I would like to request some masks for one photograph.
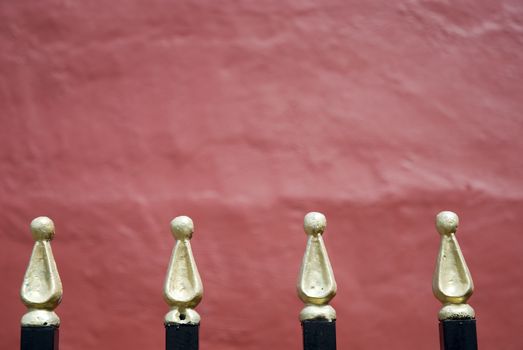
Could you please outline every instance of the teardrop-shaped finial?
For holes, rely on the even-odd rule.
[[[62,296],[62,286],[53,255],[50,243],[54,236],[55,230],[53,221],[47,217],[38,217],[33,220],[30,225],[32,234],[35,242],[31,257],[24,278],[20,293],[21,299],[28,310],[21,319],[22,326],[59,326],[60,320],[54,310],[60,303]]]
[[[303,259],[298,279],[297,288],[298,296],[306,305],[300,313],[300,320],[325,319],[331,321],[336,319],[336,313],[333,307],[328,304],[335,295],[337,287],[332,269],[322,236],[326,226],[326,219],[323,214],[316,212],[309,212],[304,219],[304,229],[308,237],[306,250]]]
[[[179,216],[171,221],[171,231],[176,240],[176,243],[172,253],[164,286],[164,297],[171,310],[165,315],[165,324],[199,324],[200,320],[200,316],[194,309],[202,299],[203,293],[203,286],[192,252],[190,242],[194,229],[193,222],[188,216]]]
[[[443,305],[437,317],[441,320],[454,319],[472,319],[476,316],[472,307],[466,303],[469,298],[472,294],[474,288],[472,278],[461,251],[455,234],[459,223],[459,218],[455,213],[448,211],[442,211],[436,217],[436,228],[441,236],[441,242],[435,270],[433,278],[433,292],[437,299],[441,301]]]

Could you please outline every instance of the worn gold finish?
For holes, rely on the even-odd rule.
[[[433,278],[433,292],[437,299],[443,303],[443,307],[439,312],[438,318],[441,320],[454,319],[471,319],[475,317],[475,313],[472,307],[466,303],[469,298],[472,294],[474,288],[472,278],[455,236],[459,221],[458,217],[455,213],[448,211],[442,211],[436,217],[436,227],[441,236],[441,242],[435,270]]]
[[[300,320],[321,319],[325,319],[332,321],[336,319],[336,313],[333,307],[328,304],[335,295],[337,288],[329,258],[323,240],[322,235],[326,227],[326,218],[322,213],[312,212],[306,215],[304,219],[304,229],[308,237],[307,245],[298,279],[297,288],[298,296],[306,305],[300,313]]]
[[[173,235],[176,239],[176,243],[172,253],[164,286],[164,298],[171,309],[165,316],[165,324],[199,324],[200,320],[200,316],[194,309],[202,299],[203,293],[203,286],[192,252],[190,242],[194,229],[192,220],[186,216],[180,216],[171,221],[171,230]]]
[[[31,222],[31,230],[35,242],[31,257],[24,278],[20,293],[21,299],[28,310],[21,320],[22,326],[59,326],[60,320],[54,310],[60,303],[62,296],[62,286],[53,255],[50,243],[54,236],[55,232],[54,224],[52,220],[46,217],[38,217]]]

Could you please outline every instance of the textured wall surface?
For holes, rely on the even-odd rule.
[[[201,349],[300,349],[301,339],[295,283],[306,240],[302,227],[303,215],[310,210],[323,211],[329,220],[325,239],[338,283],[338,294],[332,303],[338,312],[338,349],[438,349],[437,302],[431,291],[431,279],[440,238],[434,228],[434,214],[444,209],[456,211],[462,218],[458,237],[477,288],[470,301],[477,313],[481,349],[522,350],[523,245],[521,235],[523,224],[523,3],[517,0],[497,1],[386,1],[158,1],[8,1],[0,3],[0,234],[2,349],[17,349],[19,340],[19,320],[25,309],[17,296],[33,242],[27,226],[33,217],[46,214],[54,219],[58,231],[52,244],[64,287],[63,304],[56,310],[62,319],[61,344],[63,349],[162,349],[164,343],[162,285],[173,243],[168,224],[174,216],[186,214],[196,222],[193,248],[206,291],[198,310],[202,316]]]

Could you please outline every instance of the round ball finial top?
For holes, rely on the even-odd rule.
[[[325,230],[326,226],[326,217],[322,213],[316,212],[311,212],[306,214],[304,218],[304,229],[307,235],[311,235],[315,236],[319,234],[322,235]]]
[[[35,218],[31,223],[30,227],[33,237],[36,241],[45,240],[52,240],[55,234],[55,229],[53,221],[50,218],[43,216]]]
[[[452,233],[456,233],[457,228],[459,223],[459,219],[456,213],[449,211],[443,211],[436,215],[436,228],[438,232],[442,235],[449,235]]]
[[[178,216],[171,221],[171,231],[174,237],[178,240],[191,239],[194,231],[194,225],[192,219],[187,216]]]

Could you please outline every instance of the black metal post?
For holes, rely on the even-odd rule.
[[[35,327],[27,327],[21,326],[21,350],[59,350],[59,331],[58,327],[51,326]]]
[[[199,350],[199,324],[194,325],[192,324],[169,324],[165,326],[166,330],[166,350]]]
[[[314,319],[312,320],[305,320],[301,322],[303,334],[303,350],[336,350],[336,327],[335,320],[331,321],[322,319]]]
[[[478,348],[477,344],[476,323],[476,319],[469,319],[465,320],[446,320],[440,321],[439,327],[440,335],[440,350],[477,350]]]

